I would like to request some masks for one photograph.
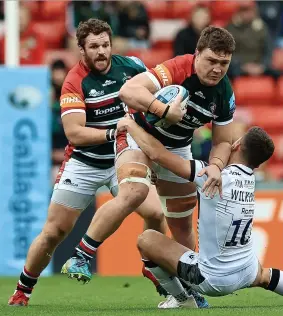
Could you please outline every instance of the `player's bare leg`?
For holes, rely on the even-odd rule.
[[[252,285],[252,287],[260,287],[265,289],[276,293],[282,296],[283,296],[283,271],[279,270],[275,268],[264,268],[259,264],[258,271],[256,279]]]
[[[9,305],[22,306],[26,306],[33,289],[41,273],[49,263],[55,250],[57,247],[69,233],[72,229],[81,213],[81,211],[51,202],[49,207],[47,220],[41,232],[32,243],[29,249],[25,265],[19,281],[17,285],[17,288],[14,294],[9,300]]]
[[[144,230],[151,229],[158,231],[164,234],[166,233],[166,224],[165,217],[163,213],[161,205],[158,194],[157,194],[155,186],[152,185],[149,190],[149,192],[145,200],[136,210],[136,211],[144,220]]]
[[[151,229],[161,232],[162,234],[166,234],[166,229],[167,227],[164,214],[163,213],[159,197],[154,186],[151,186],[147,197],[145,201],[138,207],[136,211],[144,220],[144,230]],[[151,281],[155,286],[157,291],[160,295],[167,296],[168,294],[166,290],[162,287],[151,272],[146,268],[145,264],[143,264],[142,271],[143,275]],[[144,263],[146,258],[142,258]]]
[[[160,197],[162,201],[162,205],[164,213],[166,217],[166,221],[174,239],[179,243],[191,249],[195,249],[195,234],[193,229],[192,214],[197,202],[196,189],[194,184],[189,182],[187,183],[178,183],[161,180],[157,181],[157,190]]]
[[[138,150],[127,150],[120,155],[116,163],[117,175],[119,186],[119,190],[117,196],[100,207],[96,212],[86,233],[75,250],[73,257],[68,260],[62,267],[62,273],[75,276],[74,277],[80,276],[86,282],[90,281],[92,276],[89,264],[95,254],[97,249],[103,242],[107,238],[117,230],[125,218],[142,204],[146,198],[149,192],[151,173],[149,166],[150,162],[146,155]],[[154,215],[154,221],[156,221],[156,211]],[[78,259],[81,262],[78,264]]]
[[[193,251],[171,239],[153,230],[148,230],[139,236],[138,241],[138,248],[141,254],[148,259],[146,263],[147,267],[166,291],[172,295],[168,297],[167,301],[163,302],[158,305],[159,308],[178,308],[180,307],[197,308],[198,306],[192,294],[189,294],[183,286],[178,278],[178,266],[179,260],[183,254],[190,250],[193,255]]]

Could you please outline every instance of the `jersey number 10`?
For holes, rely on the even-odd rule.
[[[247,244],[249,242],[251,231],[249,228],[252,222],[252,217],[246,224],[242,232],[241,237],[239,231],[239,230],[241,226],[242,220],[234,220],[231,226],[235,226],[235,227],[231,240],[226,242],[225,245],[227,247],[235,246],[238,244],[238,240],[237,242],[236,239],[239,240],[240,238],[240,244],[243,245]],[[246,236],[248,231],[249,231],[248,236]]]

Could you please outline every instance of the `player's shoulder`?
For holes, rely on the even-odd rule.
[[[176,67],[176,71],[177,70],[185,71],[191,73],[193,72],[193,67],[194,55],[190,54],[186,54],[184,55],[180,55],[173,58],[163,63],[168,66],[170,66],[171,65]]]
[[[68,82],[73,84],[80,83],[84,80],[83,79],[87,77],[90,71],[83,63],[84,62],[80,61],[78,63],[71,68],[67,75],[65,79],[65,82]]]
[[[142,60],[137,57],[133,56],[124,56],[113,54],[112,57],[112,61],[113,65],[118,66],[125,66],[134,68],[141,67],[145,69],[146,69],[146,67]]]

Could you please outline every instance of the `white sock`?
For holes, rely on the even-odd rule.
[[[173,295],[176,300],[181,303],[187,300],[189,297],[178,278],[169,274],[161,268],[157,266],[158,267],[147,267],[147,268],[155,277],[159,282],[162,287],[170,294]]]

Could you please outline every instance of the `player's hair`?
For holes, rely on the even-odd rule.
[[[98,19],[92,18],[91,18],[87,20],[87,21],[79,23],[76,33],[77,43],[78,41],[78,46],[83,47],[84,47],[86,37],[90,34],[98,35],[104,32],[105,32],[109,35],[110,41],[111,43],[112,41],[112,30],[110,26],[107,22]]]
[[[235,50],[236,46],[235,41],[232,34],[224,28],[212,26],[208,26],[202,31],[196,47],[199,52],[201,52],[205,49],[208,48],[212,50],[212,51],[216,53],[223,52],[226,54],[232,54]]]
[[[261,164],[269,159],[272,155],[274,151],[275,147],[272,138],[261,128],[256,126],[251,128],[250,128],[243,138],[242,142],[241,150],[243,157],[251,168],[257,168]]]

